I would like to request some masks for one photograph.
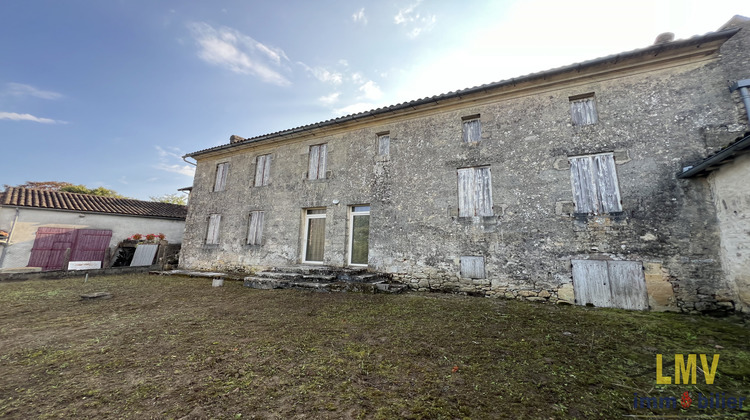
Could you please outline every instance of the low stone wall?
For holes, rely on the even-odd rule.
[[[145,273],[153,270],[157,270],[161,269],[161,265],[151,265],[153,266],[131,267],[115,267],[102,269],[82,270],[73,270],[45,271],[18,273],[6,273],[0,274],[0,282],[18,281],[44,279],[55,280],[70,277],[82,277],[87,274],[91,276],[118,275],[122,274]]]

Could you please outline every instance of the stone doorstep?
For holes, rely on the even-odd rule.
[[[277,271],[264,271],[255,273],[255,277],[277,279],[288,279],[292,280],[297,279],[304,278],[305,276],[299,273],[294,273]]]
[[[345,274],[354,275],[364,273],[368,271],[364,268],[332,267],[328,266],[306,265],[301,265],[297,266],[288,266],[272,267],[269,271],[273,272],[294,273],[306,275],[336,275]]]

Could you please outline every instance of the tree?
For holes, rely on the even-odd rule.
[[[107,189],[101,186],[93,189],[91,189],[82,184],[80,185],[70,185],[60,188],[60,190],[58,191],[100,196],[110,197],[117,198],[128,198],[121,195],[113,190]]]
[[[25,183],[15,187],[22,188],[39,189],[43,190],[56,191],[60,191],[64,187],[74,185],[68,182],[48,181],[34,182],[32,181],[28,181]],[[13,186],[5,184],[3,189],[7,189]]]
[[[165,194],[161,196],[151,196],[149,200],[156,202],[166,203],[182,205],[187,205],[187,196],[181,194],[175,193],[170,194]]]

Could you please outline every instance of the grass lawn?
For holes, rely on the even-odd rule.
[[[315,418],[514,418],[621,418],[625,415],[716,416],[743,418],[750,416],[750,328],[740,320],[552,305],[439,294],[376,295],[247,289],[238,282],[225,282],[224,287],[211,288],[211,280],[141,275],[103,277],[0,283],[0,417],[15,418]],[[656,353],[664,354],[664,375],[674,375],[674,354],[709,354],[721,354],[714,383],[706,385],[699,357],[696,385],[656,385]],[[634,393],[641,397],[676,397],[678,404],[686,391],[694,402],[687,410],[633,408]],[[749,398],[742,409],[697,409],[697,393]],[[81,293],[111,291],[112,299],[82,302]]]

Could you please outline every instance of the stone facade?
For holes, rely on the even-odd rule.
[[[370,206],[368,268],[388,273],[417,290],[442,290],[527,300],[575,303],[571,260],[640,261],[651,309],[692,312],[725,308],[717,300],[735,300],[738,290],[727,282],[722,270],[717,211],[709,199],[709,183],[704,179],[678,180],[675,175],[684,163],[705,157],[749,128],[740,99],[726,88],[728,81],[749,77],[750,24],[741,19],[732,24],[739,27],[687,40],[675,41],[546,72],[249,139],[189,154],[198,161],[179,265],[187,269],[252,271],[256,266],[297,265],[305,261],[306,208],[325,209],[324,265],[345,266],[349,260],[350,213],[355,205]],[[578,213],[570,157],[605,155],[614,163],[621,210]],[[489,181],[471,181],[472,188],[482,182],[490,183],[475,200],[491,200],[491,215],[462,217],[461,168],[489,168]],[[311,146],[327,144],[326,178],[307,180]],[[570,116],[580,98],[596,105],[596,123],[584,125]],[[261,244],[246,244],[252,211],[265,212]],[[461,276],[461,256],[484,257],[483,276]],[[272,155],[267,186],[255,186],[257,156]],[[216,244],[206,243],[211,214],[221,215]],[[479,119],[479,137],[467,142],[463,132],[466,121]],[[215,192],[217,164],[229,163],[225,187]],[[378,141],[383,134],[389,137],[387,154]]]

